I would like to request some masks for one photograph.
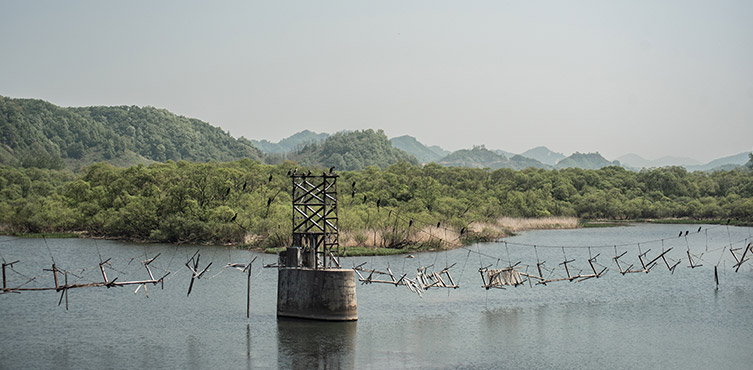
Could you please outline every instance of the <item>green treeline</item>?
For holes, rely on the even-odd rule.
[[[406,230],[408,220],[415,220],[417,225],[442,224],[457,230],[473,222],[492,221],[502,216],[525,217],[561,216],[623,220],[654,218],[739,219],[753,222],[753,171],[688,172],[679,166],[633,172],[614,166],[595,170],[571,169],[555,170],[531,169],[526,170],[453,168],[432,164],[422,167],[403,162],[381,169],[373,165],[361,171],[342,171],[338,182],[341,230],[359,235],[374,230]],[[291,228],[291,183],[286,173],[299,166],[292,162],[270,165],[244,158],[238,161],[201,163],[174,161],[121,168],[101,163],[87,167],[79,174],[61,170],[0,166],[0,226],[7,232],[42,232],[87,231],[93,235],[165,242],[243,243],[267,247],[286,244]],[[321,173],[322,169],[311,167],[297,170]]]

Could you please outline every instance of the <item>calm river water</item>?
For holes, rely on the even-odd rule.
[[[41,270],[51,266],[53,257],[57,265],[72,272],[70,282],[102,281],[97,262],[111,257],[112,268],[106,268],[109,279],[142,280],[148,277],[140,261],[161,253],[152,265],[155,275],[171,270],[163,288],[149,286],[149,299],[142,290],[134,294],[135,286],[116,288],[85,288],[70,290],[68,312],[54,291],[0,294],[0,369],[74,369],[339,368],[384,369],[398,368],[623,369],[646,368],[667,369],[750,368],[753,364],[753,264],[748,262],[735,274],[728,246],[743,247],[751,240],[751,228],[704,225],[700,233],[697,225],[638,225],[629,227],[527,232],[500,243],[481,244],[445,252],[416,254],[416,258],[393,257],[358,257],[342,259],[344,267],[366,262],[369,267],[414,275],[418,266],[434,264],[437,269],[456,263],[450,270],[461,289],[431,289],[419,297],[404,287],[375,284],[357,286],[359,321],[347,323],[278,320],[275,315],[277,270],[260,268],[277,257],[224,247],[179,246],[71,239],[23,239],[0,237],[0,254],[8,262],[20,260],[7,274],[8,286],[16,286],[37,275],[26,287],[53,286],[51,273]],[[587,273],[589,253],[610,270],[599,279],[487,290],[482,289],[479,266],[502,266],[520,261],[521,271],[533,272],[537,261],[545,261],[551,277],[564,276],[562,249],[545,246],[595,246],[564,249],[571,271]],[[671,260],[683,260],[672,274],[662,262],[647,273],[620,274],[611,257],[628,251],[619,261],[639,267],[637,242],[651,260],[665,247]],[[251,319],[246,319],[246,274],[224,266],[227,262],[244,263],[257,256],[252,275]],[[200,248],[200,268],[212,261],[212,266],[186,297],[191,275],[184,263]],[[700,268],[689,268],[686,252],[689,248]],[[720,289],[715,290],[713,266],[719,264]],[[677,234],[689,230],[687,238]]]

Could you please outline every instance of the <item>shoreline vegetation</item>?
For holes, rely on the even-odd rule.
[[[465,230],[458,231],[440,226],[428,225],[414,229],[398,235],[399,241],[392,240],[397,236],[390,229],[372,230],[362,230],[347,232],[340,235],[340,256],[384,255],[403,254],[414,252],[447,250],[457,248],[477,242],[490,242],[514,235],[518,232],[541,229],[571,229],[579,227],[579,220],[574,217],[513,218],[509,217],[501,217],[494,221],[473,223]],[[265,253],[276,253],[284,249],[284,247],[264,248]]]
[[[459,232],[441,227],[427,226],[416,230],[406,236],[400,247],[387,247],[389,230],[364,230],[352,231],[341,234],[339,256],[365,256],[394,255],[449,250],[476,243],[493,242],[525,231],[588,228],[624,227],[642,223],[673,224],[727,224],[728,220],[714,219],[703,220],[691,219],[603,220],[583,220],[572,217],[521,218],[502,217],[492,222],[475,223],[461,236]],[[0,232],[0,235],[12,236],[20,238],[95,238],[141,242],[154,242],[147,240],[136,240],[125,238],[111,238],[92,235],[86,232],[27,233],[16,233]],[[265,248],[243,243],[226,243],[222,245],[275,254],[285,249],[285,246],[269,247]],[[729,226],[744,226],[753,227],[753,222],[745,222],[737,220],[729,220]],[[247,239],[252,239],[256,236],[248,235]],[[203,243],[207,245],[217,245],[212,243]]]
[[[436,164],[418,165],[402,162],[382,168],[370,166],[358,171],[338,171],[338,206],[340,245],[349,253],[403,253],[420,250],[436,250],[468,243],[497,240],[520,231],[543,228],[605,227],[637,222],[723,223],[730,219],[732,225],[753,225],[753,170],[689,172],[679,166],[633,171],[614,166],[591,171],[575,168],[551,170],[529,168],[524,170],[445,167]],[[105,163],[91,165],[76,173],[66,170],[0,166],[0,233],[18,235],[81,234],[86,237],[160,243],[234,245],[261,250],[269,250],[290,245],[292,225],[291,171],[318,173],[328,170],[316,167],[302,167],[288,160],[275,166],[244,158],[236,161],[204,163],[173,161],[121,168]]]

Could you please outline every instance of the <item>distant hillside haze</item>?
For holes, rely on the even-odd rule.
[[[619,157],[616,160],[629,167],[639,168],[648,168],[672,166],[692,166],[702,164],[698,161],[691,158],[667,156],[653,160],[648,160],[634,153],[630,153]]]
[[[488,168],[492,169],[507,168],[515,169],[536,168],[550,168],[550,167],[534,159],[525,157],[518,155],[508,158],[504,155],[487,149],[483,145],[476,146],[471,149],[464,149],[456,151],[437,161],[437,163],[444,166],[455,167]]]
[[[562,159],[554,167],[558,169],[571,168],[594,169],[598,169],[610,166],[620,166],[620,161],[608,161],[600,153],[582,153],[576,152],[570,156]]]
[[[743,152],[730,156],[721,158],[714,160],[702,165],[690,166],[685,167],[690,171],[709,171],[717,169],[730,169],[739,166],[745,165],[748,161],[750,152]]]
[[[595,169],[611,166],[621,166],[635,170],[639,170],[644,167],[662,167],[680,165],[692,171],[708,171],[718,169],[730,169],[738,167],[747,162],[747,152],[719,159],[703,165],[694,159],[668,156],[655,160],[647,160],[636,154],[631,153],[620,157],[614,161],[608,160],[598,153],[584,153],[576,152],[569,156],[551,150],[544,146],[539,146],[518,154],[500,149],[491,150],[482,145],[467,149],[450,152],[436,145],[430,146],[423,143],[415,137],[406,135],[391,138],[389,141],[393,147],[401,150],[415,157],[420,164],[436,163],[446,166],[456,167],[487,168],[510,168],[514,169],[535,168],[552,169],[572,168]],[[326,133],[317,134],[307,130],[295,134],[277,143],[271,143],[279,148],[283,142],[292,143],[299,143],[306,140],[310,141],[323,137],[328,137]],[[265,141],[253,141],[267,153],[278,153],[265,148]],[[285,155],[287,159],[295,160],[301,156]]]
[[[388,139],[383,130],[344,131],[332,134],[303,130],[275,143],[265,140],[249,140],[243,137],[235,138],[220,128],[200,120],[177,115],[164,109],[132,106],[101,106],[66,108],[38,99],[18,99],[0,96],[0,165],[76,170],[97,162],[107,162],[117,166],[181,160],[196,162],[229,161],[245,158],[273,164],[291,160],[304,166],[335,167],[339,170],[360,170],[370,166],[386,167],[399,162],[418,164],[434,163],[454,167],[523,169],[527,168],[558,169],[570,168],[597,169],[609,166],[621,166],[633,170],[656,167],[683,166],[689,171],[708,171],[747,168],[750,152],[742,152],[702,164],[690,158],[666,156],[655,160],[648,160],[634,153],[627,154],[614,161],[607,160],[601,154],[576,152],[569,156],[539,146],[518,154],[500,149],[488,149],[483,145],[451,152],[436,145],[423,144],[417,137],[405,135]]]
[[[246,158],[261,160],[263,154],[244,138],[236,139],[221,129],[199,120],[176,115],[166,110],[152,107],[129,106],[65,108],[37,99],[16,99],[0,96],[0,164],[50,168],[79,168],[83,165],[104,161],[123,166],[156,161],[181,160],[200,162],[215,161],[228,161]]]
[[[411,136],[405,135],[403,136],[397,137],[390,139],[392,146],[396,148],[404,151],[414,156],[422,163],[427,163],[434,162],[450,153],[437,146],[429,147],[421,143],[415,138]]]
[[[519,155],[518,154],[503,150],[499,149],[495,149],[494,152],[498,154],[503,155],[508,158],[511,158],[517,155]]]
[[[261,141],[251,140],[253,145],[265,153],[274,153],[278,154],[292,152],[300,149],[304,144],[317,143],[324,141],[330,135],[326,133],[318,133],[306,130],[294,134],[289,137],[283,139],[276,143],[269,142],[268,140],[259,140]]]
[[[433,145],[428,147],[433,152],[441,157],[443,157],[450,153],[450,151],[444,149],[437,145]]]
[[[547,148],[547,147],[541,146],[534,148],[530,149],[520,155],[534,159],[542,163],[552,166],[556,165],[559,161],[565,158],[566,156],[560,153],[554,152]]]
[[[748,162],[750,152],[742,152],[737,154],[716,159],[704,164],[692,158],[676,157],[667,156],[654,160],[647,160],[634,153],[627,154],[618,158],[621,163],[627,167],[636,169],[647,168],[657,168],[671,166],[680,166],[684,167],[689,171],[702,171],[727,170],[742,166]]]

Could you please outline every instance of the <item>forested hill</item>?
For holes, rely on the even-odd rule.
[[[221,129],[199,120],[176,115],[164,109],[130,106],[64,108],[38,99],[15,99],[0,96],[0,164],[19,165],[26,167],[59,168],[66,167],[75,169],[87,164],[104,161],[123,166],[156,161],[183,160],[202,162],[213,161],[228,161],[244,158],[261,159],[263,155],[245,138],[236,139]]]
[[[471,149],[462,149],[454,152],[436,162],[443,166],[458,167],[485,168],[497,169],[502,168],[508,160],[504,155],[493,152],[482,146],[475,146]]]
[[[556,164],[555,168],[561,169],[568,168],[597,169],[612,166],[620,166],[619,161],[609,161],[604,158],[598,153],[582,153],[576,152],[570,156],[561,160]]]
[[[385,168],[395,163],[404,162],[417,165],[418,161],[415,157],[399,149],[393,147],[382,130],[376,131],[370,129],[361,131],[342,132],[329,136],[325,141],[306,145],[300,150],[288,157],[305,166],[334,167],[339,170],[359,170],[371,165],[375,165],[381,168]]]
[[[534,159],[521,156],[522,155],[514,155],[508,159],[505,155],[496,153],[485,148],[485,146],[481,145],[469,150],[465,149],[459,150],[452,153],[437,161],[437,163],[444,166],[457,167],[486,168],[494,169],[505,168],[516,169],[516,170],[528,168],[550,168],[550,167]]]
[[[428,163],[435,162],[443,157],[444,157],[451,153],[437,146],[430,147],[425,145],[418,141],[415,137],[404,135],[405,136],[395,137],[389,140],[393,147],[400,149],[416,157],[421,163]]]
[[[261,141],[251,140],[251,141],[255,147],[266,153],[278,153],[276,154],[293,152],[300,149],[304,145],[314,143],[319,143],[325,140],[330,135],[326,133],[318,133],[307,130],[302,131],[281,140],[277,143],[273,143],[267,140],[259,140]]]

